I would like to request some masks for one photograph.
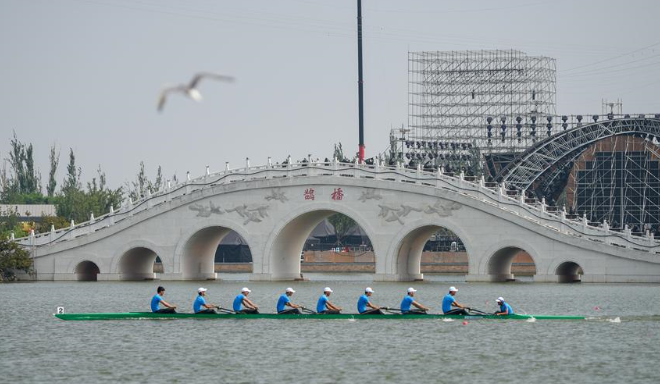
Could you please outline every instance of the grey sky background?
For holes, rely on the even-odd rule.
[[[309,153],[318,158],[331,157],[334,143],[342,142],[348,155],[357,150],[357,83],[356,0],[263,0],[245,1],[193,0],[0,0],[0,106],[0,156],[6,159],[13,130],[22,142],[33,143],[44,185],[47,181],[49,148],[54,142],[61,151],[58,182],[64,177],[69,147],[73,148],[85,181],[95,176],[98,165],[106,172],[110,186],[117,187],[134,178],[141,160],[152,178],[160,164],[166,176],[202,175],[207,164],[216,172],[228,161],[232,167],[242,167],[247,156],[253,165],[264,164],[268,156],[280,162],[289,154],[298,160]],[[652,0],[611,1],[599,0],[505,1],[363,0],[364,31],[365,115],[367,157],[386,150],[390,128],[407,124],[407,51],[428,50],[514,49],[558,59],[557,112],[564,114],[601,112],[601,99],[623,99],[625,113],[660,112],[660,2]],[[238,80],[232,84],[205,82],[200,87],[205,99],[200,105],[176,94],[170,98],[163,114],[156,113],[156,100],[163,84],[187,82],[195,71],[213,71],[234,76]]]

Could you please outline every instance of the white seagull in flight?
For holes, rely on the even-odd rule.
[[[167,86],[161,91],[158,103],[158,111],[162,113],[168,94],[172,92],[179,92],[184,94],[194,100],[198,102],[203,99],[201,94],[197,88],[198,84],[203,78],[207,78],[227,82],[234,82],[234,77],[207,72],[203,72],[196,74],[188,84],[183,84],[175,86]]]

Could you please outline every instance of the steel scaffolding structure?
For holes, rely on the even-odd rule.
[[[441,152],[456,151],[456,146],[464,150],[468,144],[477,147],[483,152],[518,152],[527,148],[536,140],[535,132],[522,133],[513,129],[507,129],[507,122],[513,126],[515,117],[521,117],[531,123],[532,118],[542,120],[555,114],[556,74],[556,64],[554,59],[547,57],[533,57],[516,50],[493,50],[488,51],[434,52],[409,52],[409,125],[408,140],[414,142],[417,152]],[[493,117],[495,126],[488,130],[484,123],[487,117]]]
[[[586,220],[603,221],[622,229],[640,232],[652,227],[660,237],[660,123],[660,114],[638,115],[622,114],[622,101],[603,102],[603,114],[585,115],[556,115],[556,68],[554,59],[546,57],[531,57],[520,51],[427,52],[409,52],[409,119],[407,127],[392,131],[388,158],[391,164],[399,161],[409,168],[433,169],[442,166],[446,173],[473,176],[483,175],[527,195],[532,194],[550,204],[564,205],[573,214],[586,215]],[[589,148],[596,148],[590,156],[585,155]]]
[[[643,233],[647,230],[655,231],[660,220],[660,160],[657,143],[654,139],[631,136],[614,136],[591,145],[574,163],[566,187],[567,203],[571,211],[579,215],[585,215],[589,220],[601,222],[607,221],[612,229],[629,229],[634,233]]]

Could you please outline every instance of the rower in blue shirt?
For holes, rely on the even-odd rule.
[[[467,310],[468,308],[460,304],[456,301],[454,297],[458,290],[453,286],[449,288],[449,293],[443,298],[442,305],[442,310],[445,315],[467,315],[469,314]],[[452,307],[457,307],[453,310]]]
[[[176,313],[175,308],[176,310],[176,305],[172,305],[163,300],[162,297],[164,295],[165,291],[164,287],[160,286],[157,289],[157,294],[154,295],[151,301],[151,309],[153,313]],[[159,308],[161,303],[165,308]]]
[[[430,309],[415,301],[414,297],[416,290],[412,287],[407,289],[407,294],[402,301],[400,307],[402,314],[425,314]],[[416,309],[411,309],[412,306],[416,307]]]
[[[502,297],[498,297],[496,301],[500,308],[499,312],[495,312],[495,315],[513,315],[515,314],[511,306],[507,303],[506,303]]]
[[[370,303],[370,296],[374,293],[373,288],[367,287],[364,294],[359,298],[357,305],[358,312],[361,314],[378,315],[384,315],[382,309],[388,309],[385,307],[381,308]]]
[[[198,295],[193,304],[193,310],[195,314],[216,314],[215,308],[220,308],[215,305],[207,304],[205,298],[206,293],[207,289],[202,287],[198,288]]]
[[[258,306],[248,299],[247,297],[251,291],[249,288],[245,287],[241,289],[241,293],[234,299],[233,306],[234,313],[254,314],[258,314]]]
[[[291,303],[290,298],[295,292],[291,287],[286,289],[285,293],[281,295],[277,303],[277,314],[301,314],[300,310],[301,306]],[[286,307],[291,307],[287,310]]]
[[[339,314],[342,309],[338,307],[333,304],[328,300],[333,291],[330,287],[326,287],[323,293],[320,297],[317,303],[317,307],[316,309],[317,313],[322,314]]]

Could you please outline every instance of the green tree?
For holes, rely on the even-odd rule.
[[[12,231],[16,238],[24,237],[28,235],[28,232],[24,230],[21,222],[19,220],[18,213],[15,209],[11,209],[4,212],[0,212],[0,216],[2,216],[2,221],[0,221],[0,239],[10,238]]]
[[[13,280],[15,277],[15,270],[21,270],[28,273],[32,270],[32,260],[30,257],[29,252],[22,248],[15,242],[2,238],[4,239],[0,239],[0,280]]]
[[[120,206],[123,200],[123,188],[118,188],[114,190],[108,188],[107,183],[106,176],[100,167],[97,169],[98,181],[97,183],[97,178],[93,178],[92,181],[87,183],[87,190],[85,194],[86,195],[88,212],[87,217],[91,213],[98,217],[109,212],[111,206],[116,207]]]
[[[343,150],[343,147],[341,142],[338,143],[334,145],[333,158],[335,158],[340,162],[350,162],[351,160],[345,157]]]
[[[52,225],[56,230],[68,227],[70,223],[66,218],[58,216],[43,216],[40,221],[36,223],[36,230],[35,228],[36,233],[46,233],[50,232]]]
[[[337,241],[338,245],[342,245],[344,238],[350,229],[357,225],[357,224],[354,220],[347,216],[339,213],[336,213],[328,218],[328,221],[332,224],[335,229],[335,233],[337,237]]]
[[[31,143],[25,147],[23,159],[25,168],[25,184],[21,192],[24,193],[28,193],[32,194],[37,193],[41,193],[41,185],[40,176],[34,165],[33,151],[33,147]]]
[[[16,198],[15,196],[21,194],[33,194],[41,192],[41,187],[40,176],[34,165],[33,150],[32,144],[26,145],[18,140],[15,131],[14,135],[10,142],[9,164],[12,172],[11,178],[8,179],[5,172],[3,183],[3,201],[8,202]]]
[[[146,196],[147,192],[154,193],[160,190],[163,184],[162,167],[158,166],[156,177],[154,181],[149,180],[148,176],[146,175],[144,162],[141,160],[139,170],[135,181],[126,184],[126,188],[129,197],[134,201]]]
[[[55,178],[59,162],[60,155],[59,151],[56,151],[56,147],[54,143],[50,149],[50,157],[49,155],[50,163],[49,180],[47,186],[47,195],[52,198],[55,194],[57,183]]]
[[[159,164],[157,171],[156,179],[155,180],[153,184],[153,188],[152,192],[156,192],[160,190],[162,188],[163,184],[163,180],[162,169],[160,165]]]
[[[7,202],[7,196],[8,192],[11,187],[11,181],[7,173],[6,160],[3,163],[2,169],[0,169],[0,202],[5,203]]]
[[[5,202],[8,204],[53,204],[56,199],[44,196],[39,192],[35,192],[33,193],[20,193],[14,194],[9,196],[9,199]]]
[[[75,167],[75,161],[72,167],[68,167],[76,172],[76,179],[68,178],[64,181],[67,187],[62,189],[62,195],[59,199],[56,209],[58,216],[63,217],[69,220],[73,219],[77,222],[82,222],[87,221],[92,213],[97,217],[109,212],[111,206],[117,207],[122,203],[123,189],[119,188],[114,190],[108,188],[106,184],[106,177],[104,172],[100,168],[97,170],[98,178],[94,177],[90,183],[88,181],[86,191],[76,187],[74,183],[78,183],[80,172]]]
[[[13,194],[21,193],[25,180],[24,153],[24,145],[18,140],[15,131],[13,137],[10,141],[10,148],[9,161],[11,169],[13,172],[13,177],[9,184]]]
[[[81,188],[80,179],[81,173],[81,169],[76,167],[75,160],[75,156],[72,148],[70,148],[69,163],[67,166],[67,175],[63,183],[62,189],[65,194],[67,190],[73,189],[80,190]]]

